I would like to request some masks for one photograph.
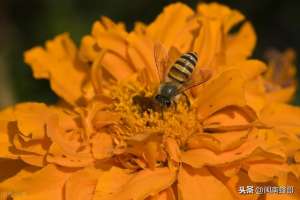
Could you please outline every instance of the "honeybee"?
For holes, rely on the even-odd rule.
[[[200,77],[195,77],[196,81],[192,81],[192,76],[197,64],[198,60],[198,54],[195,52],[180,53],[176,48],[171,47],[168,52],[165,49],[160,43],[156,43],[154,47],[154,56],[157,69],[160,79],[160,85],[157,92],[154,96],[154,100],[159,104],[162,110],[169,107],[173,104],[177,105],[175,100],[177,96],[181,94],[185,96],[188,106],[190,106],[190,102],[188,97],[185,93],[185,91],[201,84],[209,80],[211,76],[210,71],[201,71]]]
[[[160,111],[163,119],[163,112],[165,108],[169,108],[173,104],[177,107],[176,99],[179,95],[183,95],[186,100],[187,106],[190,107],[190,102],[188,97],[185,93],[185,91],[201,84],[209,80],[211,73],[207,70],[203,70],[199,72],[199,77],[195,78],[196,81],[192,81],[192,76],[198,60],[198,56],[196,52],[191,52],[183,53],[179,52],[176,48],[171,47],[168,52],[165,49],[159,42],[154,45],[154,57],[158,74],[159,76],[160,84],[157,92],[153,96],[147,97],[143,94],[140,94],[133,97],[132,100],[134,104],[139,105],[142,113],[149,110]]]

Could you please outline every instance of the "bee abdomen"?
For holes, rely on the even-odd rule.
[[[175,64],[172,65],[170,70],[168,74],[168,77],[172,79],[174,81],[181,83],[183,83],[189,80],[196,65],[197,61],[197,54],[193,52],[189,52],[184,54],[179,58],[176,60]]]

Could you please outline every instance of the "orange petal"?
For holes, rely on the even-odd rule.
[[[236,148],[238,147],[247,140],[247,135],[249,134],[249,130],[246,130],[242,131],[234,131],[224,132],[209,134],[200,134],[190,138],[187,143],[189,149],[193,149],[206,148],[216,153],[218,153]]]
[[[224,29],[226,33],[236,24],[240,22],[244,19],[244,16],[238,11],[230,8],[224,5],[217,3],[212,3],[206,4],[202,3],[204,4],[199,4],[197,7],[197,12],[202,16],[209,19],[212,19],[221,21],[224,27]]]
[[[199,34],[195,39],[193,50],[197,52],[199,56],[200,54],[199,60],[197,66],[203,67],[208,68],[206,67],[211,67],[212,64],[217,55],[221,52],[222,36],[221,22],[216,20],[202,19],[201,17],[200,22],[201,26]],[[197,77],[198,72],[197,68],[192,76]]]
[[[59,121],[57,117],[53,117],[49,122],[47,128],[47,136],[51,139],[52,143],[48,151],[46,160],[51,163],[55,163],[64,166],[76,167],[80,167],[88,165],[93,162],[93,160],[89,144],[82,140],[82,136],[78,130],[64,131],[59,125]]]
[[[198,115],[200,119],[204,119],[212,114],[217,111],[228,106],[233,106],[231,105],[240,106],[244,106],[245,102],[244,89],[243,90],[244,81],[241,76],[239,72],[235,70],[231,70],[223,73],[220,76],[199,88],[197,91],[198,96],[195,103],[197,107],[198,111]],[[201,94],[206,94],[204,95],[199,95]]]
[[[164,190],[161,192],[153,196],[151,196],[144,200],[176,200],[176,198],[174,192],[172,188],[167,188],[169,189]]]
[[[49,109],[45,104],[39,103],[22,103],[24,104],[19,104],[15,107],[15,111],[14,112],[17,122],[18,128],[24,137],[25,140],[38,139],[43,139],[45,136],[45,127],[49,119],[49,115],[51,114]]]
[[[86,168],[82,170],[77,172],[70,177],[66,182],[65,187],[65,199],[68,200],[81,200],[83,199],[88,200],[92,200],[94,196],[94,191],[96,187],[98,178],[100,172],[98,172],[94,169],[88,168]]]
[[[69,103],[74,105],[82,95],[81,89],[81,85],[87,74],[85,67],[79,63],[76,57],[76,53],[77,51],[75,45],[68,35],[69,34],[63,34],[58,36],[53,40],[46,42],[46,50],[41,47],[36,47],[30,50],[26,51],[24,55],[26,63],[31,66],[35,78],[41,78],[50,80],[51,88],[61,97]]]
[[[262,110],[261,115],[261,121],[267,124],[275,127],[287,133],[287,134],[294,135],[294,134],[299,135],[300,131],[300,108],[293,106],[281,103],[273,103],[268,105]]]
[[[171,138],[167,138],[165,142],[166,147],[166,151],[167,151],[171,159],[175,161],[176,162],[180,162],[180,149],[175,139]]]
[[[100,53],[100,49],[97,45],[96,39],[91,36],[87,35],[88,36],[84,36],[81,41],[79,53],[79,58],[83,61],[85,62],[94,61],[99,54]]]
[[[249,157],[249,156],[258,153],[258,154],[263,150],[259,150],[259,144],[260,142],[252,140],[248,140],[236,149],[218,154],[214,153],[214,152],[207,149],[197,149],[189,150],[185,152],[182,153],[182,160],[183,162],[192,166],[196,168],[200,168],[206,165],[211,166],[217,165],[221,165],[229,163],[243,159]]]
[[[110,73],[111,76],[116,80],[122,80],[126,78],[127,78],[134,73],[132,67],[128,61],[118,55],[111,52],[106,52],[102,60],[102,64],[105,70]]]
[[[148,169],[140,171],[134,174],[122,169],[113,167],[110,171],[104,173],[100,178],[96,189],[95,194],[94,200],[112,200],[119,199],[117,200],[138,199],[144,199],[149,196],[157,193],[169,187],[174,182],[176,177],[176,173],[167,168],[157,168],[154,170],[148,170]]]
[[[157,17],[155,21],[148,26],[146,32],[154,41],[159,41],[164,44],[167,48],[168,49],[172,46],[176,46],[176,44],[182,41],[186,42],[181,44],[185,44],[187,42],[184,38],[189,36],[185,34],[182,34],[185,30],[189,28],[188,26],[187,19],[191,17],[194,13],[193,12],[190,8],[185,5],[181,3],[174,3],[164,8],[163,12]],[[182,39],[178,40],[179,36]]]
[[[108,111],[104,111],[100,110],[95,115],[92,121],[93,124],[95,129],[99,130],[104,127],[108,125],[116,124],[119,120],[120,119],[120,115],[117,113],[112,112]]]
[[[109,134],[105,133],[98,133],[91,139],[93,156],[97,159],[102,159],[110,157],[113,155],[113,142],[112,138]]]
[[[0,191],[4,191],[11,192],[13,199],[32,200],[38,200],[42,199],[45,200],[56,199],[58,200],[63,199],[63,192],[65,181],[69,178],[70,174],[60,170],[56,167],[52,165],[49,165],[44,168],[32,174],[27,172],[25,173],[18,174],[12,178],[0,183]]]
[[[178,176],[178,191],[180,199],[189,200],[193,200],[196,198],[206,200],[224,199],[225,200],[233,200],[233,198],[226,186],[212,174],[206,168],[196,169],[183,165],[180,169]]]
[[[154,55],[154,48],[153,41],[149,38],[143,35],[139,35],[135,33],[131,33],[128,40],[130,41],[130,43],[128,49],[128,55],[136,70],[139,72],[142,70],[145,70],[146,74],[145,73],[146,78],[144,79],[145,83],[149,82],[150,83],[158,83],[159,79],[157,69],[155,64]]]
[[[276,91],[273,91],[269,93],[267,93],[266,97],[269,101],[282,102],[282,103],[286,102],[290,102],[294,97],[296,90],[296,86],[294,85],[291,86],[286,88],[282,88]]]
[[[124,35],[111,31],[106,31],[104,32],[98,33],[97,36],[96,41],[98,45],[101,49],[105,49],[109,50],[113,52],[119,56],[123,58],[126,58],[127,54],[126,55],[127,49],[127,42],[126,38],[128,37],[125,33]]]
[[[240,61],[234,64],[232,65],[234,66],[228,65],[230,66],[229,69],[236,69],[240,71],[245,79],[246,80],[251,80],[259,76],[264,72],[265,72],[267,68],[266,64],[261,61],[252,59],[250,60],[246,60]]]
[[[242,108],[234,107],[228,107],[219,111],[208,118],[204,121],[203,120],[203,125],[206,126],[212,124],[226,126],[240,125],[244,125],[248,124],[250,120],[248,118],[247,113],[244,112]]]
[[[274,180],[275,178],[282,179],[286,178],[288,171],[289,173],[289,168],[287,164],[267,164],[261,163],[263,164],[252,164],[249,166],[248,173],[250,179],[255,182],[266,182]]]
[[[256,35],[254,31],[254,29],[250,23],[251,22],[247,22],[242,25],[242,26],[239,31],[239,32],[229,37],[226,43],[227,47],[226,55],[227,63],[230,64],[236,62],[240,60],[244,60],[245,59],[251,55],[256,43]]]
[[[247,174],[243,172],[241,172],[236,176],[234,176],[227,181],[226,184],[226,185],[236,199],[243,200],[255,200],[259,199],[260,195],[254,193],[252,194],[243,194],[239,192],[239,187],[247,188],[247,186],[253,186],[254,188],[259,185],[255,184],[257,183],[250,182],[252,181],[247,177]]]
[[[287,190],[285,190],[285,192],[278,194],[274,194],[270,193],[266,194],[266,200],[299,200],[300,198],[300,182],[299,178],[297,178],[293,176],[289,176],[287,180],[287,184],[285,185],[280,185],[286,189],[287,187],[288,186],[292,186],[293,188],[293,192],[291,193],[287,193]]]

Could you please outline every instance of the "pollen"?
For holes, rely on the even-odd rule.
[[[119,124],[113,129],[122,140],[141,139],[156,135],[165,138],[169,137],[175,139],[179,145],[183,147],[190,136],[202,132],[202,127],[196,118],[196,113],[192,106],[188,108],[185,98],[180,98],[168,108],[164,108],[164,110],[156,109],[149,104],[155,103],[154,96],[157,86],[142,86],[140,82],[130,83],[126,82],[126,83],[115,85],[110,92],[111,97],[113,97],[114,101],[109,110],[118,113],[120,116]],[[138,96],[142,99],[138,102],[134,102],[134,97]]]

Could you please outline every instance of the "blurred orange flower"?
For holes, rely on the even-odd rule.
[[[280,197],[270,193],[242,195],[237,189],[242,186],[294,186],[295,193],[279,195],[285,199],[300,199],[300,108],[285,103],[288,99],[275,96],[268,87],[280,84],[276,91],[285,90],[285,73],[277,70],[278,65],[283,68],[291,66],[292,60],[290,53],[275,58],[283,61],[270,60],[269,67],[260,60],[249,59],[256,42],[256,36],[252,26],[240,12],[216,3],[198,5],[195,11],[180,2],[167,6],[159,16],[149,25],[138,22],[130,33],[126,31],[124,24],[116,23],[105,17],[94,23],[91,34],[84,36],[78,49],[66,32],[47,42],[45,47],[36,47],[25,52],[25,62],[31,66],[35,78],[49,79],[52,89],[62,99],[55,106],[32,102],[19,104],[0,112],[0,194],[4,199],[31,200],[63,199],[68,200],[139,200],[146,199],[150,200],[201,199],[205,200],[224,199],[275,199]],[[209,81],[188,91],[188,96],[191,102],[191,109],[187,108],[183,99],[178,99],[177,109],[166,109],[163,120],[155,110],[143,111],[144,102],[133,102],[133,96],[142,95],[150,101],[159,84],[153,53],[155,42],[160,42],[168,49],[173,49],[181,52],[196,51],[200,57],[192,79],[203,75],[204,70],[210,71],[212,75]],[[232,27],[241,23],[241,28],[232,34]],[[293,79],[294,73],[286,73],[288,80]],[[277,75],[284,77],[278,82]]]

